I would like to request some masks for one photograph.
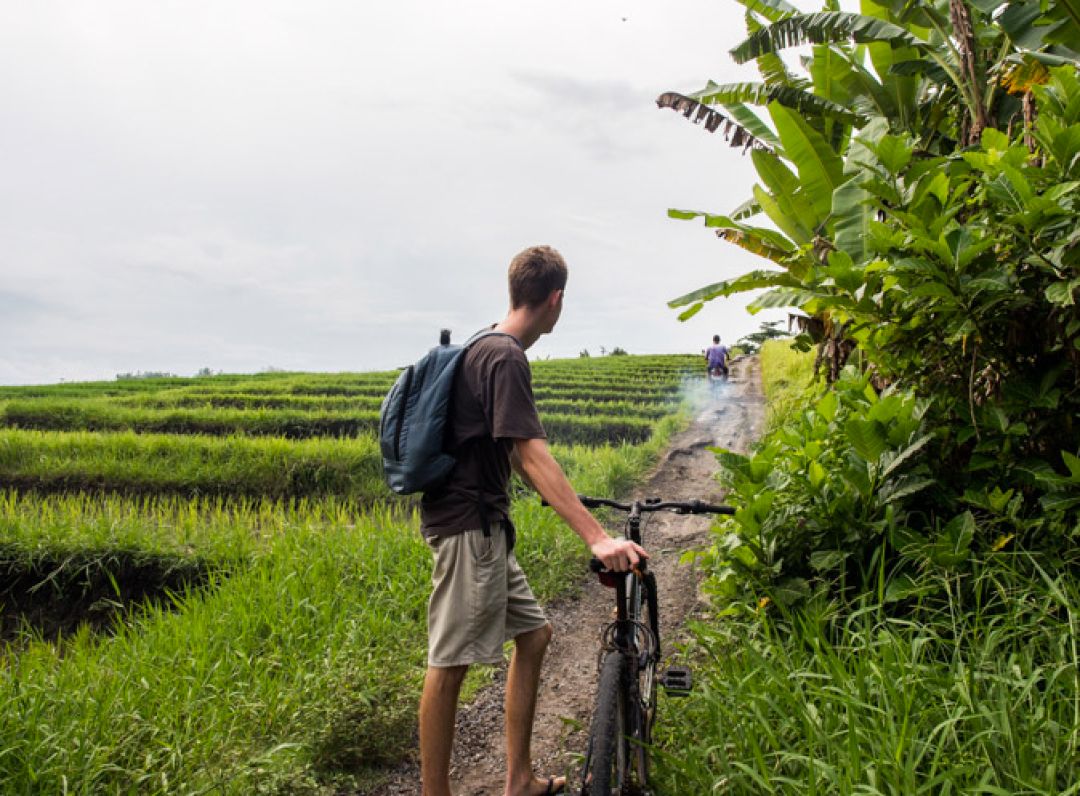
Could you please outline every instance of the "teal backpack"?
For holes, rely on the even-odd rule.
[[[444,450],[448,433],[455,376],[465,353],[471,345],[485,337],[505,334],[483,329],[462,345],[442,344],[432,349],[417,362],[403,371],[383,401],[380,410],[379,438],[385,479],[391,490],[400,495],[432,491],[445,483],[455,463],[455,458]]]

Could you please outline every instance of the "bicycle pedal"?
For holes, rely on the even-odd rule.
[[[690,669],[686,667],[670,667],[660,675],[659,681],[667,695],[675,697],[683,697],[688,696],[692,689],[692,675]]]

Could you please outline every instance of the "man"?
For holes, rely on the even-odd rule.
[[[727,378],[729,374],[729,370],[726,363],[729,352],[728,348],[720,344],[720,335],[714,335],[712,339],[714,344],[706,350],[705,355],[709,375],[718,378],[722,377]]]
[[[515,532],[509,521],[509,480],[512,467],[541,494],[608,568],[624,572],[648,555],[635,543],[610,537],[581,503],[548,448],[531,390],[531,374],[525,352],[541,335],[551,332],[561,313],[568,271],[562,256],[549,246],[535,246],[515,255],[509,270],[510,308],[505,318],[492,328],[499,333],[479,340],[465,353],[454,388],[450,447],[458,460],[447,484],[437,492],[425,495],[421,505],[421,528],[434,553],[433,591],[429,604],[429,657],[420,709],[421,780],[423,796],[450,796],[449,769],[458,695],[469,664],[501,662],[503,644],[513,638],[514,648],[506,683],[505,717],[507,768],[504,796],[533,796],[563,792],[563,777],[538,778],[533,772],[530,745],[542,661],[553,632],[513,555]]]

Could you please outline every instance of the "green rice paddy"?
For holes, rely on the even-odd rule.
[[[270,374],[0,388],[0,758],[0,793],[318,793],[371,784],[413,745],[415,712],[425,655],[425,616],[431,557],[419,534],[414,501],[393,497],[383,485],[371,418],[396,373],[365,374]],[[620,494],[649,468],[680,421],[679,389],[698,364],[696,357],[611,357],[534,363],[534,384],[554,452],[580,492]],[[588,551],[552,513],[518,486],[512,514],[521,532],[518,556],[542,600],[558,596],[582,567]]]

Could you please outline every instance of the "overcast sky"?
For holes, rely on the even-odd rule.
[[[5,2],[0,27],[0,384],[110,378],[119,372],[158,370],[189,376],[202,367],[230,372],[385,369],[412,362],[448,326],[458,340],[506,312],[506,267],[514,253],[532,243],[550,243],[565,254],[571,275],[561,324],[530,351],[533,356],[570,356],[619,346],[633,353],[699,352],[715,332],[731,342],[772,316],[748,316],[741,300],[716,301],[686,324],[665,303],[687,291],[765,264],[694,223],[667,219],[667,207],[727,212],[749,197],[754,174],[748,157],[653,101],[666,90],[693,91],[713,81],[756,80],[753,68],[735,66],[726,52],[743,37],[742,7],[731,0],[616,0],[336,2],[106,0],[95,2]]]

